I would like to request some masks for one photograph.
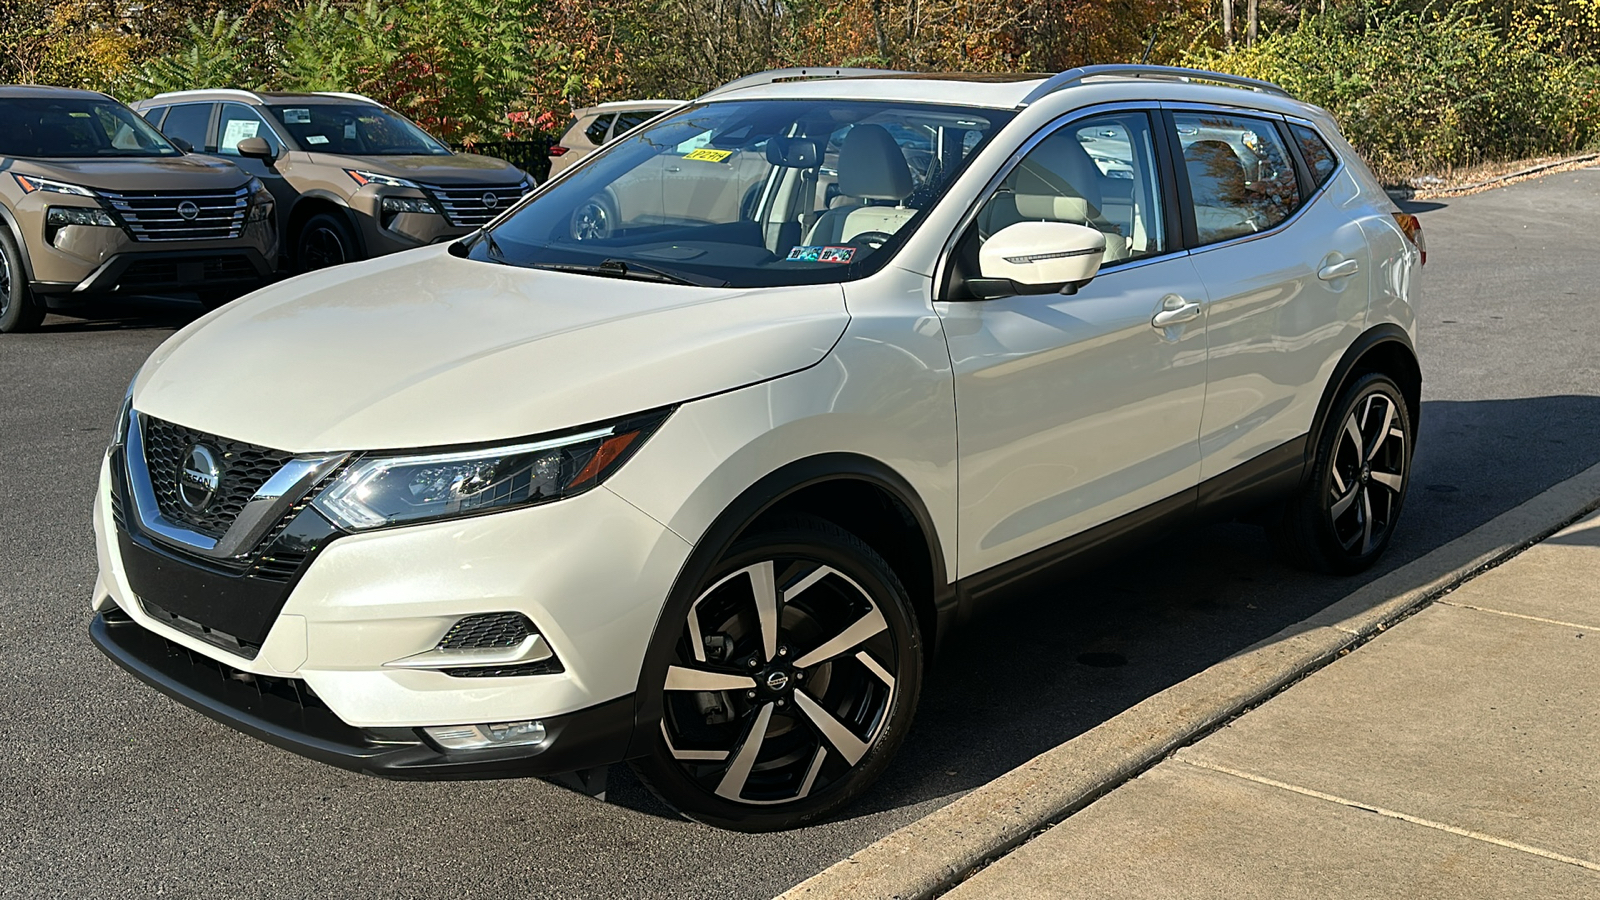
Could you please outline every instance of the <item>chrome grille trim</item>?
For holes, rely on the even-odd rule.
[[[419,186],[426,192],[453,226],[475,228],[486,224],[519,201],[531,188],[520,182],[509,184],[448,186],[425,184]],[[487,194],[494,194],[498,199],[494,207],[484,205],[483,197]]]
[[[97,191],[131,235],[138,241],[151,242],[238,238],[242,234],[250,202],[248,185],[232,191],[122,192]],[[192,219],[180,215],[179,207],[186,202],[194,203],[198,214]]]

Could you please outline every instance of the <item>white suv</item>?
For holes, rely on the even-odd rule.
[[[248,733],[334,765],[394,777],[584,774],[627,759],[662,797],[691,818],[743,830],[785,828],[818,820],[866,790],[906,735],[931,655],[993,598],[1174,523],[1271,508],[1274,537],[1296,561],[1333,573],[1362,570],[1385,549],[1405,496],[1422,383],[1412,338],[1422,239],[1415,220],[1398,212],[1326,114],[1263,82],[1157,67],[1094,67],[1047,78],[787,70],[736,81],[595,154],[465,241],[299,276],[197,320],[158,349],[133,381],[94,506],[100,565],[91,632],[111,658],[166,693]]]

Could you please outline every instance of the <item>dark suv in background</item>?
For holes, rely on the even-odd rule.
[[[364,96],[341,93],[288,94],[216,89],[162,94],[132,106],[176,142],[231,160],[263,181],[277,198],[279,223],[292,264],[303,271],[459,238],[488,222],[533,188],[532,178],[500,159],[456,152],[402,115]]]
[[[0,86],[0,333],[36,328],[48,309],[68,309],[89,299],[132,294],[193,294],[209,304],[225,301],[272,277],[279,252],[273,199],[261,182],[226,161],[187,154],[121,103],[101,93],[52,87]]]

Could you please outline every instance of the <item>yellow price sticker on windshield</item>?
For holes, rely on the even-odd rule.
[[[732,155],[732,151],[707,148],[699,148],[685,155],[684,159],[701,161],[720,162],[724,161]]]

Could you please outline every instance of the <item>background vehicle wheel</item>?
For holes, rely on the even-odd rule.
[[[29,331],[38,327],[45,315],[45,308],[33,297],[21,259],[21,255],[11,235],[4,227],[0,227],[0,333],[9,333]]]
[[[1386,548],[1402,508],[1408,482],[1413,439],[1410,413],[1400,387],[1385,374],[1367,373],[1348,386],[1332,406],[1320,438],[1312,476],[1302,492],[1288,503],[1278,529],[1269,529],[1280,551],[1292,563],[1319,571],[1343,574],[1357,573],[1371,566]]]
[[[596,195],[580,206],[573,214],[570,226],[570,234],[575,241],[604,240],[612,236],[616,220],[616,214],[611,204],[602,196]]]
[[[648,675],[662,694],[663,716],[653,755],[633,764],[640,777],[660,797],[690,818],[727,829],[764,831],[795,827],[822,819],[859,796],[882,772],[909,728],[920,690],[923,651],[907,592],[884,560],[858,538],[819,518],[798,517],[737,543],[719,563],[684,615],[661,626],[679,631],[667,668]]]
[[[356,260],[361,256],[348,226],[339,216],[328,213],[319,213],[308,219],[298,231],[295,243],[295,263],[300,271],[305,272],[337,265]]]

